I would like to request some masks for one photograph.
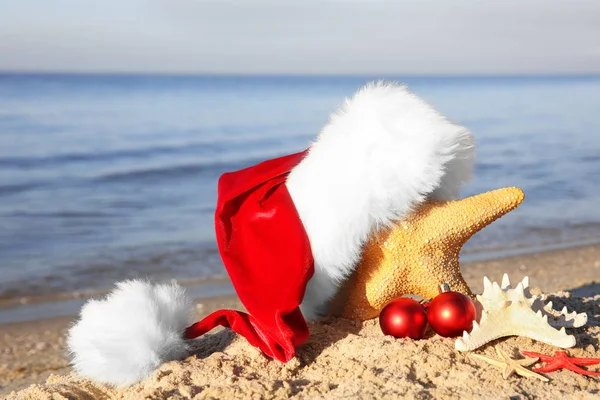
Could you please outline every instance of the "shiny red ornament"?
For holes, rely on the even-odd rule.
[[[401,338],[408,337],[414,339],[419,339],[423,337],[425,333],[427,325],[427,315],[422,305],[413,299],[407,298],[399,298],[393,300],[384,307],[379,316],[379,320],[381,329],[384,334],[393,336],[397,338]]]
[[[430,325],[435,332],[440,335],[446,337],[454,337],[462,335],[464,331],[470,332],[473,326],[473,322],[476,317],[476,309],[472,300],[467,296],[461,293],[449,291],[440,294],[431,300],[427,306],[427,318]]]

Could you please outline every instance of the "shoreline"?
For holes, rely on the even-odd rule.
[[[493,281],[500,281],[504,272],[514,281],[520,280],[526,275],[530,277],[532,288],[538,288],[547,294],[557,292],[576,298],[590,298],[600,293],[600,245],[591,245],[522,255],[518,255],[484,261],[469,262],[461,265],[463,276],[475,294],[483,290],[483,277],[487,276]],[[22,389],[33,383],[41,384],[50,376],[54,374],[64,375],[70,373],[64,345],[64,334],[76,316],[72,315],[52,318],[42,318],[31,321],[0,324],[0,396]],[[202,298],[196,307],[196,317],[199,319],[217,309],[224,308],[243,309],[235,294],[222,296]]]
[[[91,298],[96,298],[106,295],[110,290],[97,289],[84,291],[64,292],[53,295],[31,296],[22,296],[10,298],[0,298],[0,327],[7,324],[40,320],[40,315],[45,315],[44,319],[48,318],[75,317],[85,302]],[[482,250],[469,252],[460,256],[461,269],[466,279],[472,268],[482,263],[498,262],[510,259],[527,259],[537,254],[561,253],[567,251],[577,251],[588,248],[600,247],[600,241],[592,239],[588,241],[568,243],[555,243],[532,248],[528,247],[517,247]],[[195,301],[209,301],[214,297],[219,298],[225,296],[236,298],[235,290],[227,277],[216,277],[214,278],[197,280],[189,279],[179,281],[175,279]],[[600,276],[596,279],[600,280]]]

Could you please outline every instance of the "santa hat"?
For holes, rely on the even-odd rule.
[[[74,368],[79,374],[98,381],[116,385],[130,384],[142,378],[165,361],[182,358],[188,355],[188,341],[205,333],[219,325],[231,328],[268,356],[284,362],[294,357],[296,348],[307,339],[309,332],[305,318],[313,319],[328,312],[328,304],[340,285],[353,271],[360,257],[362,246],[372,232],[401,218],[427,198],[446,200],[456,198],[463,183],[470,177],[474,149],[472,137],[466,129],[450,122],[403,86],[383,82],[366,85],[337,111],[307,151],[267,161],[243,170],[225,174],[219,179],[215,227],[220,254],[237,293],[249,313],[222,309],[193,324],[191,320],[193,309],[182,288],[175,284],[155,284],[139,281],[122,282],[102,300],[89,300],[82,309],[79,320],[69,331],[67,340]]]

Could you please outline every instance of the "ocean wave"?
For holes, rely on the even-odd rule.
[[[108,173],[94,178],[95,182],[103,183],[112,182],[120,182],[134,180],[150,180],[180,178],[189,176],[212,175],[218,175],[227,171],[238,170],[253,165],[270,158],[274,158],[287,153],[289,151],[281,149],[268,152],[262,152],[250,156],[246,155],[236,154],[226,157],[207,159],[203,161],[193,162],[187,164],[177,165],[167,165],[159,167]]]
[[[201,149],[205,149],[213,146],[202,144],[187,144],[178,146],[159,146],[136,149],[118,150],[103,152],[98,152],[70,153],[53,156],[8,157],[0,157],[0,167],[29,168],[34,168],[54,166],[80,162],[113,161],[126,158],[147,158],[159,155],[167,155],[180,153],[184,150],[191,151]]]
[[[39,212],[17,211],[19,212],[14,212],[9,215],[13,217],[32,218],[58,218],[62,219],[75,218],[108,218],[117,217],[120,215],[116,213],[105,212],[85,211],[68,211],[46,212]]]
[[[92,257],[75,260],[62,264],[50,266],[47,271],[30,276],[17,275],[0,281],[0,299],[11,299],[27,296],[51,296],[55,293],[82,291],[111,286],[116,281],[127,279],[144,279],[148,277],[159,280],[178,278],[186,281],[212,280],[226,276],[216,244],[199,242],[182,245],[163,243],[158,247],[124,248],[109,254],[97,254]]]
[[[29,190],[38,188],[44,185],[43,183],[37,182],[30,183],[1,185],[0,186],[0,196],[10,195],[28,191]]]
[[[222,154],[230,151],[251,148],[270,147],[278,144],[279,140],[274,134],[256,135],[247,135],[242,133],[223,137],[215,136],[206,137],[202,140],[196,140],[173,145],[163,145],[126,149],[117,149],[108,151],[86,152],[74,152],[49,156],[0,156],[0,168],[16,168],[23,169],[44,168],[58,166],[65,166],[76,163],[95,162],[112,162],[127,159],[146,159],[161,156],[191,155]],[[285,140],[288,143],[304,142],[310,136],[305,134],[297,134],[295,135],[286,135]]]

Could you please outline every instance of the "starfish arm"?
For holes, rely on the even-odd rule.
[[[458,227],[463,228],[454,232],[452,236],[448,236],[447,239],[452,241],[456,244],[458,249],[474,234],[515,208],[523,201],[524,195],[522,189],[512,187],[495,190],[473,196],[463,199],[444,203],[431,211],[432,218],[427,219],[424,225],[429,230],[434,231],[439,220],[443,220],[445,226]]]
[[[547,372],[553,372],[558,370],[564,368],[564,363],[560,360],[555,360],[550,362],[544,366],[537,368],[534,369],[535,371],[540,372],[546,373]]]
[[[549,382],[549,379],[541,375],[534,372],[523,367],[517,369],[517,373],[522,376],[527,377],[533,377],[545,382]]]
[[[566,363],[563,367],[566,369],[579,374],[591,376],[600,376],[600,372],[590,371],[581,368],[571,363]]]
[[[505,380],[509,378],[513,373],[517,373],[518,375],[518,371],[512,366],[508,364],[504,367],[502,374],[502,375]]]
[[[600,358],[570,358],[570,361],[574,364],[581,366],[586,366],[600,364]]]
[[[471,356],[487,362],[495,366],[500,368],[504,368],[506,364],[506,363],[501,361],[490,358],[487,357],[482,355],[476,354],[471,354]]]
[[[553,356],[549,356],[539,353],[532,352],[528,351],[521,351],[522,354],[527,357],[538,358],[539,358],[540,361],[545,363],[553,361],[556,358]]]
[[[527,367],[532,365],[538,362],[539,360],[537,357],[535,358],[527,358],[519,360],[516,360],[516,362],[520,364],[522,366]]]
[[[474,324],[471,333],[463,333],[463,337],[459,337],[455,343],[455,348],[460,351],[474,350],[495,339],[512,335],[523,336],[559,347],[565,348],[572,347],[577,343],[574,336],[566,334],[564,330],[557,330],[549,325],[542,316],[535,313],[527,306],[526,301],[517,301],[503,300],[500,287],[496,284],[497,289],[494,301],[495,305],[490,305],[487,312],[484,307],[479,325]]]
[[[511,360],[509,355],[501,349],[499,347],[495,347],[496,352],[499,357],[504,361],[507,362]]]

